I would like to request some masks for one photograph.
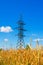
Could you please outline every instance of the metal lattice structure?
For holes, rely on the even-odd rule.
[[[18,27],[17,28],[18,32],[17,36],[18,36],[17,44],[17,48],[20,48],[25,47],[24,39],[25,35],[24,36],[24,31],[27,31],[24,29],[24,25],[25,25],[22,19],[22,17],[20,17],[19,21],[17,23]]]

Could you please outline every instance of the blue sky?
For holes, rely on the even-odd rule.
[[[32,40],[37,39],[39,39],[39,43],[43,45],[43,0],[1,0],[0,3],[0,29],[4,28],[6,30],[5,28],[9,26],[13,31],[10,30],[10,32],[8,29],[7,33],[3,30],[0,31],[0,45],[1,49],[3,46],[5,49],[6,45],[9,49],[12,45],[13,48],[16,47],[17,39],[17,37],[15,37],[15,34],[17,34],[15,29],[14,28],[18,25],[16,24],[19,19],[20,14],[24,15],[23,16],[23,20],[25,23],[26,24],[25,27],[28,31],[24,34],[26,34],[25,41],[26,44],[29,44],[31,36],[32,38]],[[33,47],[36,43],[37,42],[32,42]],[[4,39],[9,39],[7,41]],[[9,32],[8,33],[8,31],[9,31]],[[28,35],[27,36],[27,34],[28,34]]]

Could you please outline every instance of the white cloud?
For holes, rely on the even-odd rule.
[[[4,42],[8,42],[8,39],[6,38],[5,37]]]
[[[32,36],[36,36],[36,34],[32,34]]]
[[[13,31],[11,27],[9,26],[5,26],[7,27],[2,26],[1,28],[0,26],[0,32],[7,32],[5,33],[9,32],[12,32]]]
[[[43,41],[43,37],[41,40],[41,38],[37,38],[37,39],[32,40],[36,42],[38,40],[39,41]]]

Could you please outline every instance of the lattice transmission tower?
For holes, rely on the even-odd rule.
[[[22,19],[22,16],[20,16],[20,18],[17,23],[18,27],[16,28],[18,31],[18,35],[17,33],[18,38],[17,43],[17,48],[21,48],[25,47],[24,37],[25,37],[24,33],[26,30],[24,28],[25,23],[24,22]]]

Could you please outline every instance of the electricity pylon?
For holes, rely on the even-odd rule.
[[[17,43],[17,48],[20,48],[25,47],[24,39],[25,35],[24,36],[24,31],[27,31],[24,29],[24,25],[25,25],[23,20],[22,19],[21,15],[20,18],[18,22],[17,21],[18,27],[16,28],[18,31],[18,35],[17,33],[18,38]]]

